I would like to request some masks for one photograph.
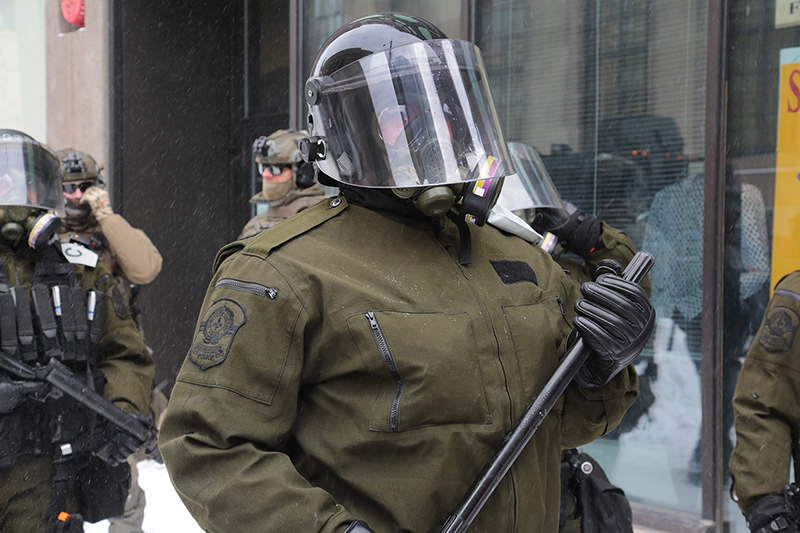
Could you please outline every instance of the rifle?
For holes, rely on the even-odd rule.
[[[32,366],[17,360],[0,351],[0,368],[22,380],[29,382],[45,383],[69,396],[107,421],[139,440],[145,448],[149,457],[156,459],[161,458],[157,446],[157,429],[145,424],[133,415],[124,411],[89,388],[87,384],[77,377],[62,363],[56,359],[52,358],[44,366],[40,365]],[[107,462],[109,458],[98,455],[101,459]]]
[[[485,466],[481,474],[442,527],[439,533],[464,533],[474,520],[486,502],[515,461],[591,353],[591,349],[585,346],[582,339],[578,338],[539,395],[534,398],[506,436],[498,450]],[[639,251],[632,259],[623,274],[623,279],[640,283],[654,264],[654,257],[648,252]]]

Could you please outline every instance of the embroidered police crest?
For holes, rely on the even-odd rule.
[[[225,298],[213,302],[207,310],[202,319],[189,352],[189,358],[203,370],[207,369],[220,364],[225,360],[237,330],[246,322],[246,315],[243,308],[233,300]]]
[[[800,327],[800,318],[795,311],[787,307],[777,306],[768,311],[761,334],[759,338],[759,342],[768,352],[785,352],[789,350],[793,343],[796,330]]]

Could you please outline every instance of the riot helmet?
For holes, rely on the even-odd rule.
[[[529,223],[533,222],[536,216],[546,216],[553,224],[552,229],[556,229],[564,225],[569,220],[569,210],[555,186],[537,150],[530,145],[513,142],[508,144],[508,150],[517,173],[507,177],[498,202],[511,211],[522,212],[522,218]]]
[[[305,87],[310,137],[301,146],[305,160],[313,161],[319,172],[345,185],[392,189],[399,197],[425,201],[418,206],[423,213],[434,216],[443,214],[462,198],[462,215],[467,221],[481,225],[500,192],[503,176],[514,173],[491,96],[480,50],[470,42],[449,39],[438,28],[421,18],[395,13],[383,13],[362,18],[345,25],[332,35],[320,49]]]
[[[15,130],[0,129],[0,234],[7,241],[16,245],[27,235],[29,245],[34,248],[43,243],[49,243],[55,238],[60,222],[56,214],[63,214],[64,198],[61,191],[61,169],[58,159],[52,150],[26,134]]]

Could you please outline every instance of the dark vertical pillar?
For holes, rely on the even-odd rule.
[[[160,276],[141,290],[140,301],[148,344],[153,348],[157,364],[156,382],[175,376],[189,346],[205,290],[211,278],[212,261],[218,249],[235,238],[250,215],[246,200],[250,197],[249,156],[242,147],[236,119],[241,115],[241,87],[242,15],[241,2],[204,3],[185,0],[119,0],[112,3],[111,57],[113,194],[115,208],[134,226],[144,230],[163,254],[164,262]]]
[[[710,0],[708,8],[708,40],[706,101],[705,169],[703,242],[705,251],[703,265],[702,364],[701,368],[702,396],[702,510],[703,518],[713,521],[714,525],[708,532],[723,532],[723,515],[722,412],[722,309],[724,258],[723,250],[725,173],[724,168],[725,70],[726,58],[725,53],[727,0]]]

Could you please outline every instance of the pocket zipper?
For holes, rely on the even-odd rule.
[[[278,297],[279,292],[278,289],[251,282],[246,282],[230,278],[222,278],[215,285],[215,289],[222,287],[253,293],[274,300]]]
[[[371,310],[364,314],[368,321],[373,334],[382,357],[388,370],[396,382],[396,390],[390,411],[389,432],[397,432],[399,427],[399,405],[404,386],[402,378],[397,368],[390,351],[384,335],[374,314]]]

